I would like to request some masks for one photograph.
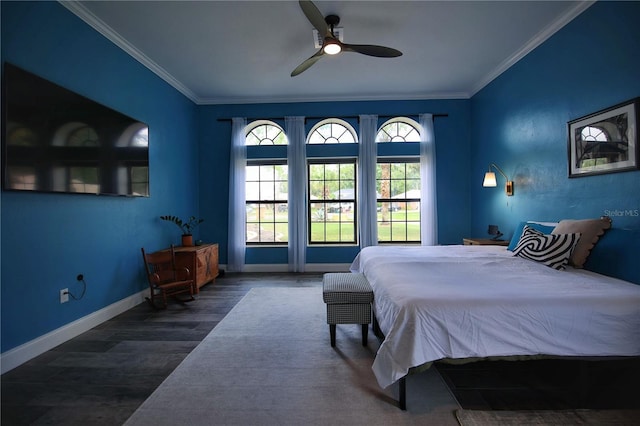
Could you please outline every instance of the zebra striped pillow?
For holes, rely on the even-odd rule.
[[[558,270],[563,270],[568,262],[573,250],[580,238],[581,233],[563,234],[544,234],[526,225],[520,239],[513,251],[514,255],[542,263],[545,265]]]

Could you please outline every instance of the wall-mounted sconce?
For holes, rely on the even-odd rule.
[[[514,184],[499,167],[495,164],[491,162],[488,172],[486,172],[483,183],[483,187],[496,187],[497,185],[496,177],[494,172],[492,172],[491,167],[493,167],[499,172],[503,175],[506,181],[505,190],[507,196],[512,196],[514,192]]]

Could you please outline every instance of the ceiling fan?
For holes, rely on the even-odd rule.
[[[297,76],[309,68],[325,55],[334,55],[343,51],[360,53],[365,55],[384,58],[401,56],[402,52],[392,48],[374,45],[347,44],[340,41],[334,34],[334,27],[340,22],[340,18],[336,15],[329,15],[325,18],[311,0],[300,0],[299,3],[302,10],[306,17],[317,30],[319,34],[324,35],[324,41],[320,49],[314,55],[307,59],[292,71],[291,77]]]

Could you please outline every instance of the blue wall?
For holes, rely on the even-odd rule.
[[[426,101],[326,102],[318,103],[274,104],[204,106],[199,110],[200,136],[200,179],[201,185],[200,214],[208,220],[202,226],[203,235],[209,240],[219,242],[221,262],[226,262],[228,210],[229,157],[231,133],[231,122],[217,119],[235,117],[282,117],[287,116],[328,117],[352,116],[362,114],[377,114],[381,116],[414,115],[421,113],[445,113],[448,117],[434,117],[436,144],[438,210],[439,224],[439,242],[445,244],[459,244],[470,232],[469,171],[471,167],[469,142],[470,104],[469,100],[432,100]],[[358,251],[358,246],[345,247],[312,247],[307,250],[307,263],[351,263]],[[249,248],[246,263],[271,264],[287,264],[287,248]],[[308,119],[306,125],[307,133],[319,120]],[[357,130],[357,119],[347,121]],[[379,126],[388,119],[380,117]]]
[[[198,212],[197,145],[197,106],[56,2],[1,2],[2,45],[1,58],[103,104],[147,123],[150,128],[150,198],[129,198],[87,195],[68,195],[1,192],[2,255],[1,262],[1,351],[6,351],[145,289],[147,280],[142,273],[140,246],[153,250],[179,242],[179,229],[157,218],[162,214],[190,215]],[[83,273],[89,288],[82,300],[59,304],[59,289],[67,288],[78,295],[81,290],[75,275]]]
[[[509,238],[517,223],[524,219],[555,221],[567,218],[577,219],[599,217],[608,213],[613,216],[613,227],[640,229],[640,171],[634,171],[569,179],[567,163],[567,122],[640,95],[640,2],[600,2],[593,5],[544,43],[501,75],[472,98],[472,168],[471,193],[473,206],[472,229],[476,235],[484,235],[488,223],[497,223]],[[490,162],[496,162],[515,183],[515,195],[507,198],[502,187],[504,180],[498,175],[499,188],[482,188],[482,177]]]
[[[197,215],[205,218],[195,237],[220,243],[221,262],[226,263],[230,123],[217,119],[236,116],[263,117],[297,115],[325,117],[362,114],[401,115],[425,112],[448,113],[449,117],[436,119],[439,234],[441,244],[459,243],[463,236],[485,236],[487,223],[496,223],[509,235],[519,220],[597,217],[608,211],[633,211],[640,208],[640,172],[636,171],[572,179],[567,178],[566,123],[570,120],[640,95],[640,46],[640,2],[598,2],[469,100],[455,100],[196,106],[171,87],[56,2],[1,2],[2,32],[2,58],[150,125],[151,198],[129,198],[1,192],[1,294],[2,352],[8,350],[146,288],[139,248],[157,249],[179,241],[179,230],[157,219],[160,214]],[[500,188],[481,188],[482,175],[490,162],[495,162],[516,181],[515,196],[507,198]],[[307,260],[320,263],[349,263],[358,249],[346,247],[339,250],[311,249]],[[80,290],[74,278],[81,272],[86,278],[89,290],[81,302],[59,303],[59,289]],[[286,250],[255,250],[246,256],[250,263],[286,263]],[[640,217],[625,214],[614,218],[614,227],[640,229]]]

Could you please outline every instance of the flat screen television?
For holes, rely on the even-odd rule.
[[[2,185],[4,190],[86,194],[101,194],[138,197],[149,197],[148,125],[6,62],[3,69],[2,139]]]

